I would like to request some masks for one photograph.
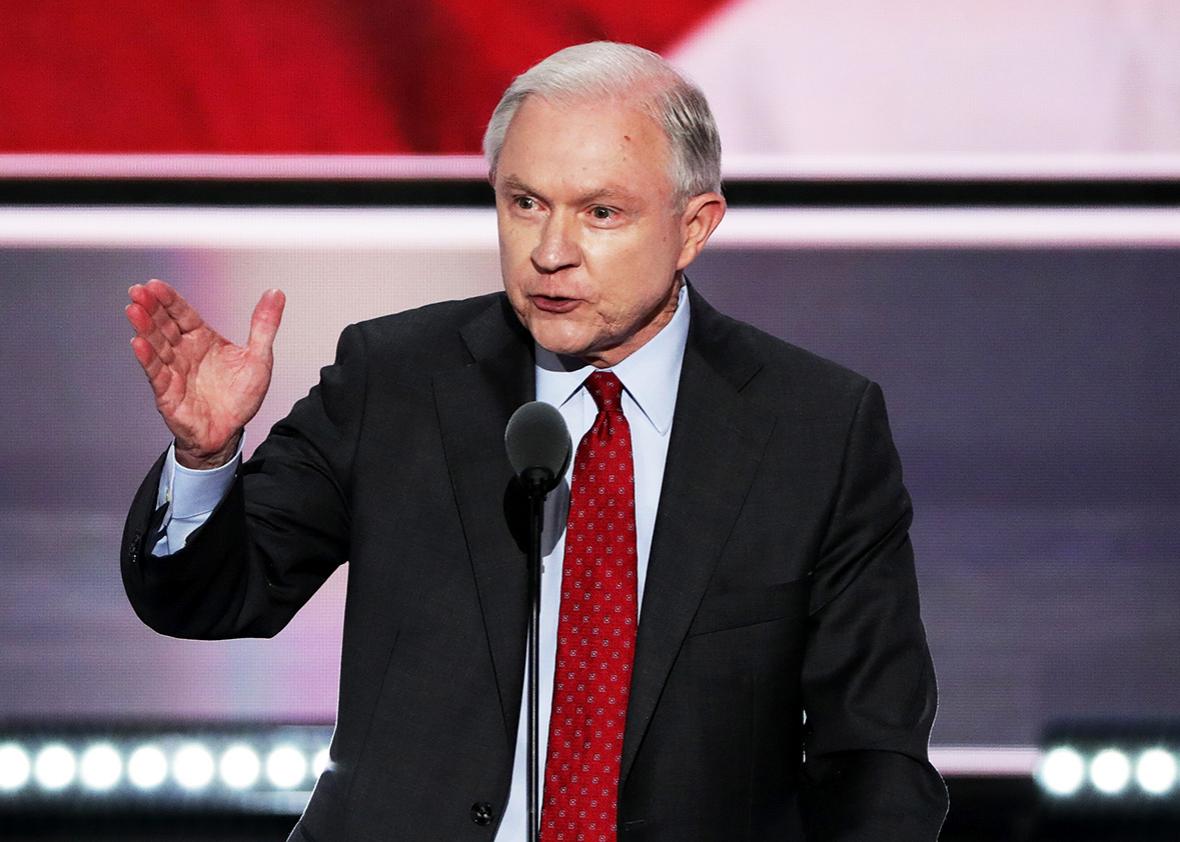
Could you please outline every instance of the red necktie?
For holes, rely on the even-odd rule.
[[[634,476],[629,425],[621,409],[622,384],[612,372],[594,372],[585,383],[598,408],[597,418],[578,446],[575,458],[565,543],[556,662],[542,808],[541,842],[616,842],[619,771],[637,623],[637,602]]]

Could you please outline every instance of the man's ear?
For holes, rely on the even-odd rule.
[[[695,260],[724,216],[727,206],[725,199],[720,193],[708,192],[690,198],[682,214],[682,228],[684,235],[682,250],[677,265],[677,270],[682,270]]]

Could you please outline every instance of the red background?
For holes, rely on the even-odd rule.
[[[228,0],[161,4],[150,0],[32,2],[4,2],[0,30],[0,152],[393,153],[477,153],[487,116],[513,76],[562,46],[597,39],[628,41],[662,52],[690,31],[722,0],[659,0],[637,4],[583,0],[490,3],[485,0],[353,0],[347,3],[316,0],[265,3]]]

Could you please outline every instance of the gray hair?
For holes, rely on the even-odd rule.
[[[607,99],[638,95],[636,105],[659,123],[669,142],[672,159],[672,180],[681,201],[705,192],[720,192],[720,141],[715,122],[703,93],[656,53],[633,45],[601,41],[568,47],[552,55],[515,78],[492,113],[483,140],[483,152],[493,178],[509,126],[518,108],[533,94],[558,102],[592,98]]]

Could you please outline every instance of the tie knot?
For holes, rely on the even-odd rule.
[[[623,389],[622,383],[613,372],[593,372],[586,381],[586,386],[595,402],[599,412],[622,412],[621,397]]]

